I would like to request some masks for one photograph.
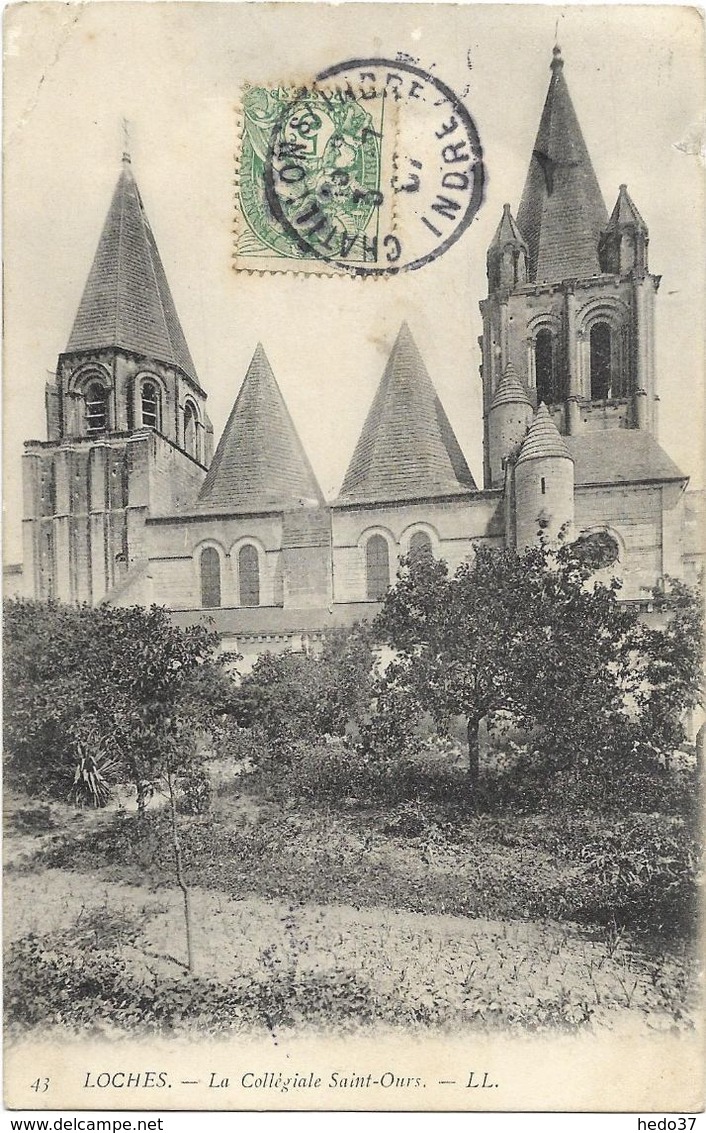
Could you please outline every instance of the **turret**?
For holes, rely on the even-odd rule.
[[[648,259],[647,255],[649,239],[648,229],[627,191],[627,185],[621,184],[617,201],[599,244],[599,255],[602,271],[610,274],[623,275],[632,272],[643,275],[648,269]]]
[[[504,466],[507,458],[523,439],[532,420],[534,410],[526,390],[518,378],[513,365],[509,363],[497,388],[488,413],[488,427],[490,474],[490,487],[501,487],[504,479]]]
[[[535,543],[541,531],[550,542],[555,542],[560,534],[569,534],[574,518],[574,461],[545,405],[541,404],[520,448],[514,468],[515,545],[519,551]]]
[[[503,207],[503,215],[487,252],[487,270],[489,293],[506,288],[510,290],[526,282],[528,253],[527,245],[512,215],[510,205],[506,203]]]

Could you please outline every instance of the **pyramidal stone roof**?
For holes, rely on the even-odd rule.
[[[258,344],[225,428],[198,498],[199,509],[233,512],[282,510],[304,505],[317,505],[324,502],[321,491],[290,416],[262,345]]]
[[[606,227],[607,211],[569,93],[563,73],[563,62],[559,48],[555,47],[551,66],[552,75],[517,216],[517,223],[529,247],[529,279],[536,282],[557,282],[564,279],[589,277],[600,273],[598,246],[601,233]]]
[[[553,421],[545,404],[541,403],[534,419],[521,445],[517,459],[516,464],[534,459],[547,458],[563,458],[574,461],[564,440]]]
[[[503,404],[522,403],[532,405],[531,401],[525,388],[517,376],[513,363],[508,363],[495,392],[490,408],[494,409]]]
[[[627,185],[623,184],[619,186],[619,195],[605,230],[609,232],[615,232],[626,226],[634,226],[647,233],[647,226],[636,207],[627,190]]]
[[[118,347],[178,367],[199,386],[198,380],[158,251],[131,168],[129,156],[125,155],[120,175],[104,225],[66,349],[67,353]]]
[[[477,487],[408,326],[404,323],[398,335],[350,462],[337,503],[368,502],[455,494]]]
[[[512,214],[510,204],[506,203],[503,207],[503,213],[501,219],[490,246],[491,249],[498,247],[504,247],[508,245],[519,245],[526,249],[527,244]]]

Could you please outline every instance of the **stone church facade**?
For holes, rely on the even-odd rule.
[[[306,646],[328,628],[374,615],[402,556],[424,546],[456,568],[479,542],[522,549],[544,532],[601,533],[614,546],[625,599],[644,600],[659,576],[683,574],[695,557],[685,513],[686,478],[659,445],[653,323],[659,279],[648,267],[648,229],[623,184],[611,214],[607,213],[555,48],[550,85],[517,215],[506,205],[487,255],[488,296],[480,303],[484,441],[483,486],[476,485],[408,326],[401,327],[336,500],[325,501],[262,346],[258,346],[215,452],[206,403],[127,155],[71,332],[46,395],[47,441],[27,441],[24,462],[24,587],[27,594],[69,602],[165,604],[182,625],[210,616],[228,646],[247,654]]]

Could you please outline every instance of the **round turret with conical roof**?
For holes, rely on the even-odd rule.
[[[504,467],[506,459],[522,440],[533,417],[533,408],[525,388],[517,375],[513,365],[509,362],[503,374],[493,397],[488,414],[488,435],[491,487],[498,487],[502,485],[504,477]]]
[[[514,509],[516,546],[519,551],[536,542],[541,532],[549,541],[556,541],[561,532],[569,533],[574,517],[574,464],[573,459],[546,406],[542,403],[521,445],[514,467]]]

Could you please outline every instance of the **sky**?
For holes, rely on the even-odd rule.
[[[258,341],[262,341],[324,493],[335,497],[400,324],[408,321],[478,484],[482,482],[479,300],[487,293],[485,256],[506,200],[517,209],[549,80],[555,34],[562,48],[566,79],[609,211],[623,181],[650,229],[650,269],[661,275],[656,331],[661,443],[697,487],[703,484],[704,167],[696,143],[704,102],[702,21],[695,9],[656,6],[567,7],[439,5],[109,3],[22,5],[6,11],[4,119],[4,562],[21,561],[21,456],[23,439],[45,439],[44,386],[66,344],[120,168],[124,119],[128,119],[132,165],[202,385],[209,394],[208,409],[218,438]],[[415,58],[462,97],[478,128],[486,162],[487,194],[474,223],[444,255],[418,271],[387,279],[329,278],[235,272],[232,267],[238,110],[243,84],[305,82],[327,67],[354,57],[395,57],[399,51]]]

